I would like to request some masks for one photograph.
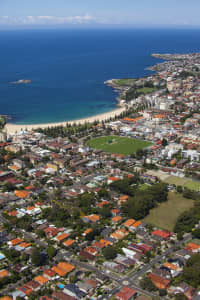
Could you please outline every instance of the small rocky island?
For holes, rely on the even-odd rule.
[[[15,81],[9,83],[14,84],[27,84],[31,83],[31,80],[27,79],[22,79]]]

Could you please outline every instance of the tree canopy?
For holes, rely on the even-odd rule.
[[[185,267],[184,268],[182,275],[182,279],[186,282],[192,286],[196,288],[197,287],[200,285],[200,255],[198,254],[194,254],[187,262]]]
[[[140,190],[135,193],[134,197],[130,198],[123,206],[122,208],[124,213],[129,217],[136,219],[141,219],[148,215],[150,210],[150,209],[154,208],[157,204],[168,200],[168,194],[167,185],[163,183],[157,183],[150,187],[144,191]]]
[[[109,259],[113,259],[117,256],[117,252],[114,247],[110,246],[107,246],[109,247],[103,249],[103,254],[106,259],[111,260]]]

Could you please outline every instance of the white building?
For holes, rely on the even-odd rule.
[[[185,150],[183,151],[182,152],[182,157],[186,158],[192,161],[199,161],[200,157],[200,153],[195,150]]]

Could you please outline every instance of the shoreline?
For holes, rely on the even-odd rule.
[[[121,106],[120,108],[119,106],[113,110],[112,111],[99,114],[90,117],[74,120],[72,120],[60,122],[44,123],[34,124],[27,124],[21,125],[19,124],[7,123],[4,128],[7,133],[13,135],[11,134],[19,133],[24,130],[25,131],[30,131],[39,128],[43,128],[61,126],[67,126],[65,125],[70,124],[72,125],[77,124],[92,123],[96,121],[100,122],[108,120],[109,118],[113,118],[120,115],[120,114],[126,110],[125,106]]]

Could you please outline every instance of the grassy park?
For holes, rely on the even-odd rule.
[[[129,78],[131,79],[125,78],[123,79],[118,79],[114,80],[114,83],[120,86],[132,86],[135,82],[136,81],[139,79]]]
[[[100,149],[106,152],[113,153],[121,154],[125,155],[129,155],[136,152],[138,150],[143,149],[147,147],[152,145],[152,143],[150,142],[135,139],[126,137],[112,136],[104,136],[106,137],[101,137],[95,138],[89,141],[88,143],[89,147],[93,148],[94,149]]]
[[[169,197],[167,202],[162,203],[157,207],[151,210],[149,215],[143,219],[145,222],[161,228],[166,230],[173,231],[177,218],[185,211],[186,211],[193,207],[195,201],[188,199],[185,198],[180,194],[172,192],[169,192]]]
[[[200,191],[200,182],[195,181],[187,178],[182,178],[175,176],[170,176],[164,180],[167,183],[172,185],[173,184],[177,185],[175,186],[180,186],[187,187],[189,189],[196,191]]]

